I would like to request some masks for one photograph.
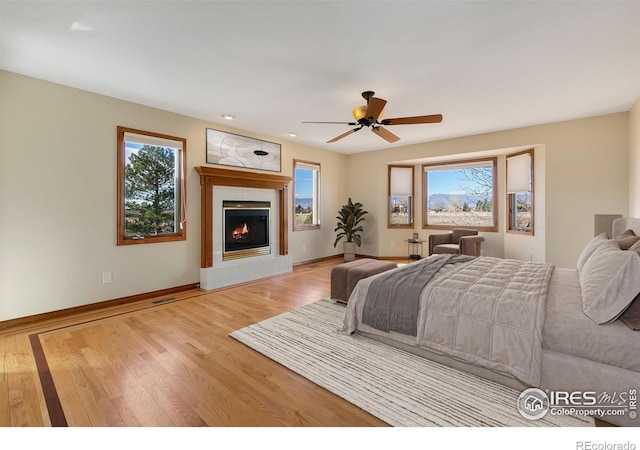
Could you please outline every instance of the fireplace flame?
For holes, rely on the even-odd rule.
[[[246,239],[249,233],[249,230],[246,223],[244,223],[243,227],[239,227],[233,230],[231,237],[235,240],[241,240]]]

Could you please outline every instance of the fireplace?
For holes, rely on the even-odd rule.
[[[269,224],[270,220],[270,202],[258,201],[225,201],[223,203],[223,260],[230,260],[271,254],[269,235],[270,236]]]

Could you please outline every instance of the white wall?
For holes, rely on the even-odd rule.
[[[259,136],[229,127],[70,88],[0,70],[0,321],[198,282],[200,274],[200,188],[195,166],[205,165],[205,128],[210,127],[282,143],[282,175],[292,175],[292,158],[319,162],[322,168],[321,205],[321,230],[289,232],[289,251],[294,263],[342,253],[333,247],[336,212],[349,196],[364,203],[370,213],[365,224],[364,244],[357,252],[375,256],[405,256],[408,230],[387,230],[387,163],[528,146],[543,146],[545,150],[546,217],[542,226],[536,221],[536,232],[544,232],[546,259],[556,265],[572,267],[585,243],[593,236],[593,214],[628,214],[631,203],[639,216],[640,189],[635,181],[632,189],[629,182],[630,139],[632,166],[639,171],[638,102],[631,112],[551,124],[352,155],[344,155],[297,144],[280,138]],[[187,138],[187,219],[187,241],[116,247],[116,129],[117,124]],[[504,234],[505,219],[501,215],[499,233],[485,233],[487,254],[503,255],[511,244]],[[112,271],[114,282],[102,285],[102,272]],[[420,178],[416,179],[416,204],[420,204]],[[415,218],[420,224],[420,209]],[[417,227],[423,238],[427,233]]]
[[[546,218],[546,145],[536,145],[534,149],[534,231],[533,236],[524,235],[509,233],[504,233],[504,253],[502,257],[523,260],[528,260],[542,262],[546,261],[546,232],[545,228]],[[507,228],[508,214],[505,207],[500,209],[501,223],[505,230]],[[506,199],[506,186],[500,193],[502,199]]]
[[[358,249],[358,253],[376,255],[403,255],[407,252],[404,241],[412,231],[387,229],[387,177],[386,164],[401,161],[418,161],[434,157],[480,154],[500,149],[536,147],[544,148],[544,197],[536,199],[544,201],[545,216],[541,225],[536,218],[536,238],[530,238],[529,248],[535,248],[536,239],[544,239],[544,254],[547,261],[561,267],[574,267],[578,256],[584,246],[593,236],[594,214],[629,214],[629,112],[602,116],[407,146],[399,146],[393,149],[351,155],[348,161],[349,176],[348,193],[356,200],[362,202],[370,213],[363,245]],[[499,233],[485,233],[484,254],[492,256],[502,256],[511,252],[503,246],[515,244],[515,239],[505,237],[504,199],[500,206]],[[421,230],[421,208],[416,208],[416,230],[424,240],[428,235],[427,230]],[[420,180],[416,179],[416,204],[421,205]],[[537,175],[541,172],[536,162]],[[526,239],[521,236],[518,245]]]
[[[322,151],[312,147],[304,146],[297,146],[292,153],[295,159],[319,163],[321,168],[320,179],[320,229],[313,230],[291,231],[289,235],[289,251],[293,258],[293,264],[342,253],[342,247],[334,248],[336,219],[338,209],[346,203],[347,179],[347,155],[334,152]],[[293,227],[293,222],[290,218],[290,231]],[[289,170],[292,171],[293,162],[291,161]],[[295,208],[295,203],[290,206]]]
[[[200,279],[200,195],[199,176],[192,167],[205,165],[205,128],[210,127],[282,143],[282,175],[292,175],[292,157],[315,160],[323,164],[323,174],[328,176],[323,193],[324,221],[327,225],[320,232],[290,233],[291,257],[296,261],[314,259],[337,253],[333,247],[331,215],[342,203],[344,183],[332,184],[334,180],[344,180],[344,155],[310,148],[278,138],[258,136],[228,127],[39,80],[0,70],[0,321],[194,283]],[[187,138],[187,241],[116,247],[116,129],[118,125]],[[102,272],[113,272],[113,283],[102,285]],[[304,255],[300,250],[307,238]]]

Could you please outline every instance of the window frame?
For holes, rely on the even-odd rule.
[[[321,164],[317,162],[307,161],[308,160],[293,159],[293,168],[292,197],[292,231],[302,231],[317,230],[321,229],[320,199],[321,177]],[[315,184],[314,188],[315,194],[313,201],[313,212],[315,216],[313,224],[308,226],[298,226],[296,223],[296,171],[298,164],[302,165],[315,166],[318,168],[314,169],[306,167],[300,167],[306,169],[315,171]]]
[[[517,234],[521,235],[534,236],[535,214],[535,198],[534,167],[534,149],[533,148],[522,151],[505,155],[505,170],[506,199],[507,217],[506,232],[512,234]],[[531,210],[530,227],[527,229],[521,229],[513,228],[513,224],[515,219],[513,215],[514,203],[516,200],[516,195],[524,192],[509,193],[508,173],[509,161],[510,158],[521,156],[529,153],[530,159],[529,177],[530,189],[529,193],[531,205]]]
[[[457,160],[449,160],[441,162],[424,164],[422,166],[422,229],[429,229],[450,230],[462,228],[485,232],[498,232],[498,211],[499,207],[498,202],[498,168],[497,157],[486,157],[484,158]],[[461,169],[466,165],[480,163],[488,163],[492,169],[492,226],[456,225],[434,225],[428,224],[428,167],[452,166],[452,169],[459,165]]]
[[[117,133],[117,246],[179,241],[186,240],[186,170],[187,140],[183,138],[120,126],[117,126]],[[182,147],[178,161],[176,189],[179,191],[177,197],[179,201],[176,207],[177,224],[177,232],[158,235],[146,235],[141,237],[125,236],[125,168],[126,160],[125,133],[131,133],[159,139],[180,142]]]
[[[390,229],[413,229],[415,222],[415,165],[400,165],[390,164],[388,167],[388,222],[387,227]],[[394,168],[407,169],[411,169],[411,191],[410,198],[408,202],[409,212],[410,210],[409,218],[410,222],[407,224],[396,224],[392,223],[392,198],[394,193],[391,191],[393,183],[392,182],[392,172]]]

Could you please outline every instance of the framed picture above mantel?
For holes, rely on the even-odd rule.
[[[214,164],[277,172],[281,172],[281,145],[276,143],[271,142],[213,129],[207,127],[206,132],[206,162],[209,164]]]

